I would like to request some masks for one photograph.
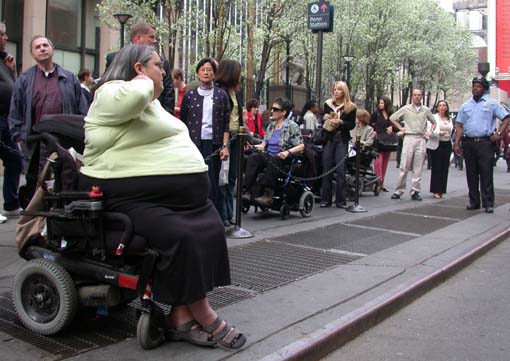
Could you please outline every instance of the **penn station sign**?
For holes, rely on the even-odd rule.
[[[322,1],[316,2],[308,3],[308,28],[314,32],[320,31],[327,32],[331,32],[333,29],[333,17],[334,7],[330,5],[328,1]]]

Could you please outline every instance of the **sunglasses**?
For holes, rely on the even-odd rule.
[[[273,107],[271,107],[271,111],[277,112],[281,112],[283,110],[281,108]]]

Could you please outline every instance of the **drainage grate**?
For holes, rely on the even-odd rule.
[[[346,224],[333,224],[325,227],[274,238],[275,241],[283,242],[328,250],[332,249],[354,253],[365,254],[371,254],[379,251],[413,239],[414,237],[410,235],[388,232],[366,228],[356,227]]]
[[[465,207],[450,207],[452,206],[445,207],[443,203],[443,205],[429,205],[413,208],[404,209],[398,212],[420,215],[424,215],[438,217],[443,217],[461,220],[468,218],[476,214],[465,209]]]
[[[70,328],[62,335],[47,337],[35,334],[24,328],[19,321],[17,317],[14,309],[10,292],[6,292],[0,295],[0,331],[1,331],[58,357],[55,359],[61,359],[98,348],[103,347],[134,336],[135,329],[129,327],[124,323],[112,318],[97,319],[87,318],[87,314],[82,312]],[[133,308],[128,308],[130,312],[134,313]]]
[[[76,320],[64,334],[47,337],[35,334],[25,328],[18,319],[14,309],[10,292],[0,293],[0,331],[58,357],[53,359],[61,359],[110,345],[129,338],[136,337],[136,331],[138,319],[137,311],[140,307],[139,299],[135,300],[125,307],[112,311],[108,317],[97,319],[94,314],[81,310]],[[254,292],[231,287],[221,287],[214,290],[208,294],[209,300],[212,307],[217,309],[255,296]],[[166,313],[170,312],[171,306],[163,304],[159,304]]]
[[[337,265],[348,263],[358,258],[319,250],[300,247],[278,242],[266,240],[253,243],[243,246],[229,248],[232,279],[232,284],[245,288],[262,292],[288,283],[316,273]]]
[[[369,217],[348,223],[364,226],[377,228],[387,230],[406,232],[424,235],[447,226],[456,222],[454,221],[435,218],[430,218],[426,216],[416,215],[410,215],[391,212],[375,216]]]

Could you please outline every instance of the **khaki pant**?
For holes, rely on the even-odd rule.
[[[411,194],[421,191],[421,182],[422,170],[426,154],[426,141],[422,135],[406,135],[404,138],[400,166],[400,172],[396,187],[395,193],[401,196],[404,194],[406,186],[407,175],[409,171],[412,171],[412,177]]]

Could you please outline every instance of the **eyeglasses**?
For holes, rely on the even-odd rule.
[[[273,107],[271,107],[271,111],[276,112],[281,112],[282,110],[281,108]]]

